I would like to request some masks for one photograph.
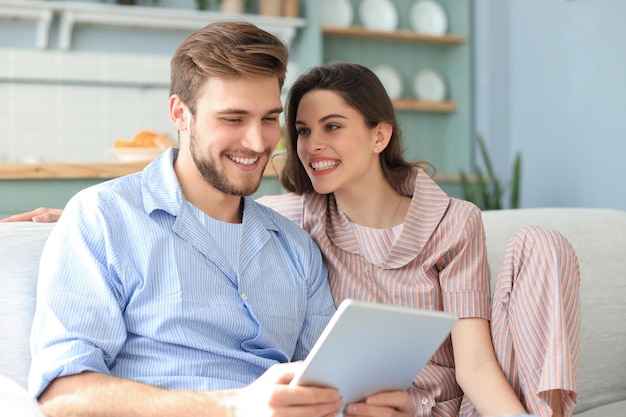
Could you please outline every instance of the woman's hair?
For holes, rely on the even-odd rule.
[[[215,77],[228,79],[246,76],[273,76],[277,78],[281,89],[284,83],[288,56],[288,49],[285,43],[275,36],[251,24],[243,22],[223,22],[212,23],[188,36],[177,49],[171,61],[171,75],[170,94],[177,94],[195,116],[197,98],[203,85],[209,77]]]
[[[376,75],[370,70],[362,65],[346,63],[338,63],[316,67],[299,77],[290,89],[286,114],[287,137],[286,142],[287,154],[286,163],[280,177],[281,184],[286,190],[300,194],[312,192],[313,186],[297,154],[297,132],[295,124],[298,107],[304,95],[313,90],[326,90],[336,92],[351,107],[361,113],[368,127],[373,128],[381,122],[386,122],[394,128],[388,145],[379,155],[382,172],[387,182],[398,192],[413,167],[420,165],[407,162],[404,158],[401,140],[401,134],[393,105],[384,87]]]

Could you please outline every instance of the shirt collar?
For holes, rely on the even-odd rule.
[[[179,148],[169,148],[144,168],[141,182],[144,210],[149,215],[156,210],[162,210],[176,217],[180,216],[184,212],[188,211],[187,202],[173,167],[179,152]],[[265,229],[278,231],[279,227],[264,213],[264,209],[249,196],[244,198],[244,211],[243,222],[244,226],[249,224],[254,227],[254,225],[260,226]]]
[[[428,241],[437,228],[441,220],[445,214],[450,203],[450,198],[421,168],[413,168],[403,185],[402,190],[405,195],[412,196],[412,201],[405,220],[402,231],[396,243],[389,253],[385,262],[381,267],[393,269],[402,267],[414,259]],[[356,243],[356,237],[348,219],[340,213],[332,194],[327,196],[320,196],[328,199],[327,207],[331,222],[318,221],[326,227],[325,231],[328,239],[343,250],[359,254],[359,249]]]
[[[149,215],[156,210],[163,210],[174,216],[179,216],[186,202],[179,182],[174,170],[173,166],[178,154],[178,148],[171,148],[165,151],[149,164],[144,169],[142,173],[141,188],[143,199],[144,210]]]

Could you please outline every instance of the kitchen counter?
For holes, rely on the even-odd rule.
[[[0,179],[106,179],[113,178],[137,172],[143,169],[149,161],[144,162],[120,163],[0,163]],[[283,161],[274,159],[267,166],[263,176],[267,177],[276,177],[284,165]]]
[[[109,179],[137,172],[143,169],[148,162],[124,163],[114,163],[0,163],[0,218],[8,215],[32,210],[38,207],[64,207],[68,200],[78,191]],[[275,157],[268,164],[259,188],[253,197],[270,194],[279,194],[284,192],[277,177],[284,166],[284,161],[279,157]],[[450,196],[460,196],[461,192],[457,175],[449,174],[437,174],[434,178]]]
[[[144,162],[120,163],[113,162],[111,163],[0,163],[0,180],[5,179],[109,179],[137,172],[143,169],[149,161]],[[270,160],[263,175],[265,177],[277,177],[284,167],[284,159],[277,155]],[[439,184],[454,183],[459,182],[459,176],[455,174],[447,174],[436,174],[434,178]]]
[[[117,177],[133,173],[142,170],[147,163],[138,162],[136,163],[0,163],[0,179],[66,179],[89,178],[97,178],[104,179]]]
[[[64,207],[68,200],[77,192],[85,188],[113,178],[137,172],[147,166],[147,162],[120,163],[0,163],[0,218],[13,214],[32,210],[38,207]],[[276,157],[268,163],[260,187],[254,197],[266,194],[279,194],[283,191],[277,176],[285,164],[280,158]]]

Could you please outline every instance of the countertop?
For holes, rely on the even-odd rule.
[[[101,179],[113,178],[137,172],[143,169],[150,161],[140,162],[84,163],[16,163],[5,162],[0,164],[0,180],[7,179]],[[265,177],[277,177],[284,167],[284,160],[280,154],[274,156],[269,162],[263,175]],[[437,173],[433,178],[439,183],[454,183],[459,181],[458,174]],[[475,180],[473,175],[469,175],[470,180]]]
[[[0,179],[75,179],[98,178],[104,179],[117,177],[137,172],[143,169],[150,161],[145,162],[105,163],[10,163],[0,163]],[[275,158],[269,162],[263,175],[267,177],[276,177],[284,165],[283,161]]]

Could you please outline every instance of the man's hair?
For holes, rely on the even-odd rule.
[[[195,116],[197,98],[203,85],[209,77],[232,79],[247,76],[262,76],[277,77],[281,89],[284,83],[288,56],[288,49],[285,43],[275,36],[250,23],[225,21],[212,23],[190,34],[178,47],[171,61],[171,74],[170,95],[177,94]]]
[[[280,179],[282,186],[288,191],[302,194],[314,191],[311,181],[297,155],[297,141],[298,135],[295,123],[299,104],[305,94],[314,90],[325,90],[335,92],[351,107],[362,115],[368,128],[372,128],[383,122],[390,124],[393,130],[389,144],[380,154],[380,162],[384,177],[397,191],[401,190],[413,166],[423,166],[419,163],[408,163],[403,156],[400,129],[392,103],[383,85],[376,75],[365,66],[347,63],[337,63],[312,68],[296,80],[290,89],[286,113],[287,141],[286,139],[287,157]]]

